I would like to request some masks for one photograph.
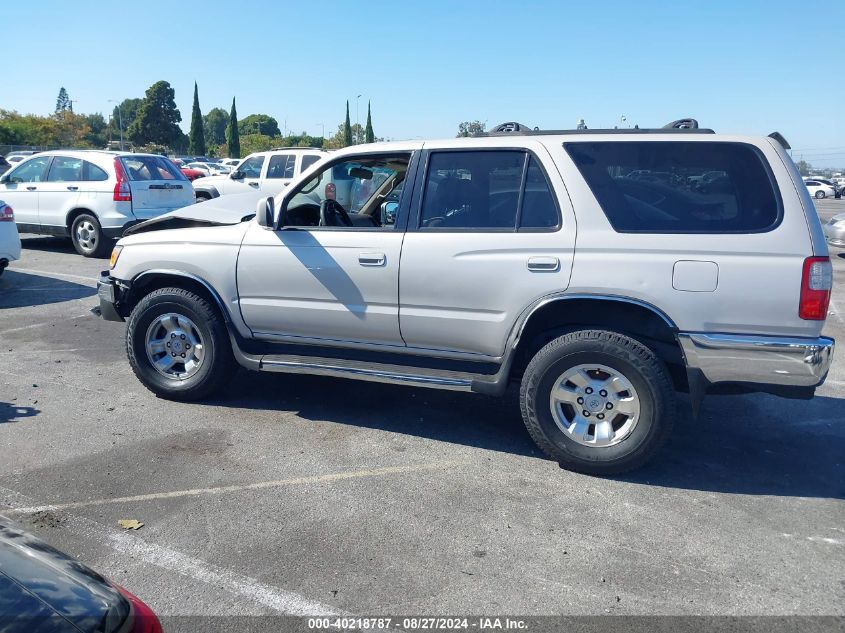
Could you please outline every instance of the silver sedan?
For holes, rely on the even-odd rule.
[[[845,248],[845,212],[834,216],[823,226],[826,238],[830,245],[838,247]]]

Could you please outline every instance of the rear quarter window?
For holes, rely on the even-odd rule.
[[[772,230],[781,222],[782,201],[773,176],[763,156],[758,149],[748,144],[727,142],[652,142],[609,141],[605,142],[564,143],[564,147],[586,181],[616,232],[647,233],[757,233]]]

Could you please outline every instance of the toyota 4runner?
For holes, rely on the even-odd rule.
[[[237,365],[258,371],[306,373],[498,395],[517,382],[524,424],[539,447],[566,468],[592,474],[614,474],[642,465],[668,437],[676,414],[675,391],[687,391],[695,413],[706,391],[762,391],[795,398],[810,398],[827,375],[835,342],[821,335],[832,288],[832,270],[820,221],[782,137],[719,136],[687,120],[664,129],[541,131],[510,123],[483,137],[371,144],[342,149],[309,169],[280,194],[227,211],[203,204],[132,227],[116,247],[99,283],[100,311],[105,319],[128,322],[126,340],[129,362],[140,381],[157,395],[176,400],[202,399],[222,389]],[[343,182],[348,207],[338,199],[335,181]]]

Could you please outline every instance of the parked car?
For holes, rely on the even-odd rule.
[[[824,226],[824,230],[827,241],[830,245],[845,249],[845,212],[832,216],[829,221]]]
[[[14,158],[14,162],[19,162],[24,159],[35,154],[40,153],[36,150],[22,150],[18,151],[14,151],[7,154],[6,157],[11,163]]]
[[[190,181],[206,176],[207,174],[206,172],[194,169],[189,168],[185,162],[180,159],[176,158],[170,160],[177,166],[185,177]]]
[[[0,198],[14,207],[18,229],[22,232],[69,236],[77,252],[87,257],[100,257],[109,254],[114,239],[120,237],[126,228],[138,222],[149,219],[193,202],[193,191],[188,180],[169,159],[153,154],[136,154],[90,150],[76,151],[58,150],[31,156],[0,177]]]
[[[11,168],[12,164],[4,157],[0,157],[0,174],[5,173],[5,170],[6,171]]]
[[[20,258],[21,252],[21,244],[17,228],[15,222],[14,212],[11,206],[7,205],[4,201],[0,200],[0,276],[10,263]]]
[[[242,162],[241,159],[229,158],[224,158],[226,159],[221,159],[220,164],[229,166],[235,168]]]
[[[817,180],[805,180],[804,183],[809,193],[817,199],[822,199],[828,197],[836,197],[836,191],[834,187]]]
[[[522,419],[537,445],[565,468],[603,476],[643,465],[668,437],[676,415],[675,389],[688,392],[695,413],[707,391],[763,391],[786,397],[811,398],[830,368],[834,341],[821,335],[832,287],[832,268],[818,215],[785,148],[773,137],[722,136],[702,130],[674,128],[628,132],[622,130],[495,132],[484,137],[368,144],[336,151],[250,212],[245,201],[227,208],[226,197],[166,215],[130,229],[113,251],[112,267],[98,282],[100,313],[108,320],[125,321],[128,359],[138,379],[157,396],[191,401],[219,394],[237,366],[259,371],[295,372],[500,395],[512,381],[520,384]],[[325,195],[319,185],[337,171],[373,184],[354,211]],[[705,190],[693,191],[684,175],[719,172]],[[671,175],[666,181],[632,180],[623,175],[639,168]]]
[[[8,520],[0,516],[0,621],[3,633],[29,633],[38,632],[65,633],[162,633],[162,628],[156,615],[144,602],[122,587],[110,582],[93,570],[28,533],[14,527]]]
[[[245,192],[251,189],[262,191],[267,195],[276,194],[295,177],[322,158],[328,155],[326,151],[313,148],[287,148],[251,154],[244,159],[232,173],[226,176],[215,176],[197,181],[194,186],[197,201],[200,202],[228,194]]]
[[[230,167],[210,162],[192,162],[187,165],[188,168],[202,173],[204,177],[213,176],[228,176],[232,170]]]
[[[834,192],[835,198],[840,198],[842,193],[842,187],[834,180],[824,178],[812,177],[804,177],[805,184],[808,181],[815,181],[819,183],[833,188]]]

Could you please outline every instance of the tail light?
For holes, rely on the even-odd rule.
[[[132,199],[131,189],[122,164],[119,158],[114,158],[114,167],[117,181],[114,188],[113,201],[131,201]]]
[[[806,320],[825,320],[827,315],[831,295],[833,271],[829,257],[809,257],[804,260],[801,287],[799,310],[799,317]]]
[[[325,195],[326,199],[336,200],[336,185],[333,183],[328,183],[325,187]]]
[[[124,588],[116,585],[116,587],[123,596],[131,603],[133,610],[133,618],[131,633],[163,633],[163,629],[156,615],[149,606]]]
[[[0,222],[14,222],[14,212],[11,206],[5,205],[0,212]]]

